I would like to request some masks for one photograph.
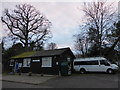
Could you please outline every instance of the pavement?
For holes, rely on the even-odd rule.
[[[28,76],[28,75],[26,72],[25,74],[17,75],[19,74],[11,75],[7,74],[9,75],[3,75],[2,77],[2,81],[15,82],[24,83],[28,84],[32,84],[36,85],[46,82],[48,80],[58,77],[57,75],[46,75],[42,76],[39,74],[32,74],[32,76]]]

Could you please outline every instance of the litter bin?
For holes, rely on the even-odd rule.
[[[71,70],[69,67],[68,62],[62,62],[61,65],[61,76],[67,76],[71,75],[71,72],[70,74]]]

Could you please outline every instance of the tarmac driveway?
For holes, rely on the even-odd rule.
[[[40,85],[43,85],[48,86],[56,88],[118,88],[118,74],[113,75],[105,74],[75,74],[71,76],[66,77],[68,76],[66,76],[57,78],[50,80],[49,80],[43,84]]]
[[[46,76],[42,77],[38,76],[24,76],[24,78],[27,78],[25,79],[31,82],[33,82],[31,85],[29,82],[29,85],[25,83],[21,83],[9,82],[4,81],[3,86],[4,87],[9,88],[11,88],[9,87],[14,88],[14,85],[19,88],[19,87],[24,88],[26,88],[24,87],[25,85],[27,89],[28,87],[31,88],[36,88],[34,87],[39,88],[118,88],[118,74],[114,74],[114,75],[99,73],[101,74],[91,73],[92,74],[87,73],[89,74],[74,74],[71,76],[56,76],[58,77],[53,76],[47,77],[49,76],[44,77]],[[22,79],[23,75],[21,76],[16,76],[19,77],[19,81],[21,78],[21,82],[22,80],[25,81]],[[36,84],[32,85],[34,84],[33,83],[38,83]],[[42,82],[42,83],[39,82],[43,81]],[[36,80],[38,81],[35,81]]]

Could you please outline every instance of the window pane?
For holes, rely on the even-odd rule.
[[[104,60],[100,60],[100,64],[103,65],[105,64],[105,61]]]
[[[74,65],[80,65],[80,62],[75,62]]]
[[[14,60],[10,60],[10,66],[14,66]]]
[[[52,67],[52,57],[45,57],[43,58],[42,59],[42,67]]]
[[[29,58],[27,59],[23,59],[23,67],[30,67],[30,65],[31,59]]]
[[[105,60],[101,60],[100,63],[102,65],[110,66],[110,64]]]
[[[98,61],[91,61],[91,65],[98,65]]]
[[[98,65],[98,61],[81,61],[79,62],[75,62],[74,65]]]

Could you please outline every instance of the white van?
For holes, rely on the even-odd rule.
[[[119,67],[115,64],[111,64],[106,58],[100,57],[91,57],[89,58],[79,58],[74,60],[74,70],[81,73],[82,74],[86,72],[106,72],[111,74],[116,72],[117,70],[118,72]]]

